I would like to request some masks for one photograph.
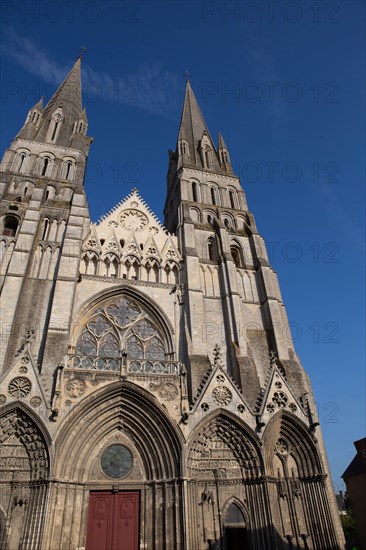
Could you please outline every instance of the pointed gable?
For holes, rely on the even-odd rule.
[[[84,241],[83,254],[92,249],[99,252],[101,260],[112,253],[123,263],[135,259],[143,265],[149,258],[155,258],[158,262],[162,261],[162,266],[169,265],[178,265],[181,260],[177,243],[177,237],[169,234],[141,197],[135,188],[130,194],[107,214],[101,218],[97,224],[92,224],[90,231]]]
[[[265,423],[267,423],[273,414],[282,410],[287,410],[294,414],[306,422],[307,418],[302,404],[297,400],[286,379],[285,379],[278,366],[274,366],[266,389],[263,395],[263,400],[259,411]]]
[[[28,333],[25,344],[23,344],[16,354],[16,359],[12,367],[4,373],[0,380],[0,385],[10,398],[17,399],[21,399],[28,405],[34,409],[39,413],[47,414],[48,405],[48,401],[41,383],[35,358],[32,352],[32,343],[34,339],[34,333],[32,333],[28,339]]]

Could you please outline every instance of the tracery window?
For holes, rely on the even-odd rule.
[[[165,348],[161,333],[155,322],[151,320],[146,312],[135,302],[129,298],[122,297],[110,301],[103,307],[98,308],[84,327],[76,343],[75,353],[79,355],[87,355],[93,357],[107,357],[116,358],[121,357],[123,351],[127,353],[127,359],[165,360]]]

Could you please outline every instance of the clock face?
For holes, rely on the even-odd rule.
[[[125,211],[120,215],[119,222],[121,226],[125,229],[129,231],[141,231],[146,228],[148,224],[148,220],[146,216],[141,211],[135,210],[130,209]]]

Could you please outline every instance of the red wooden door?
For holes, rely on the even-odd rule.
[[[138,550],[139,546],[139,492],[120,492],[116,493],[102,492],[91,492],[89,502],[86,548],[86,550]]]

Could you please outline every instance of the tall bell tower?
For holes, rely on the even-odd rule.
[[[165,225],[171,231],[176,231],[184,259],[185,315],[187,342],[186,353],[189,361],[193,396],[208,366],[216,342],[226,354],[227,370],[253,405],[266,381],[271,356],[277,357],[288,377],[292,379],[298,393],[306,391],[306,377],[296,357],[276,274],[270,265],[263,239],[257,230],[254,217],[248,209],[245,193],[238,178],[233,170],[228,149],[220,133],[216,149],[189,82],[187,82],[183,109],[175,152],[171,150],[169,161],[167,197],[165,209]]]
[[[189,82],[187,83],[176,149],[169,152],[165,213],[165,227],[178,236],[179,250],[183,259],[181,274],[181,361],[185,363],[191,404],[186,416],[187,426],[193,425],[195,417],[209,414],[214,406],[222,411],[230,405],[235,412],[223,430],[227,434],[236,422],[245,422],[262,441],[267,456],[289,452],[287,440],[291,431],[304,431],[295,447],[300,450],[303,441],[316,437],[324,474],[313,476],[314,485],[303,501],[303,505],[315,510],[316,520],[306,520],[306,510],[298,508],[296,486],[306,477],[296,468],[273,463],[268,470],[268,493],[252,495],[249,499],[270,507],[272,519],[259,518],[257,528],[264,536],[260,547],[274,547],[274,542],[263,542],[271,530],[259,525],[273,522],[279,532],[302,548],[307,548],[306,541],[309,537],[320,548],[338,548],[335,537],[343,538],[333,494],[327,461],[310,382],[295,352],[276,273],[270,265],[264,241],[257,229],[254,216],[248,209],[245,193],[232,167],[229,151],[221,134],[216,148]],[[232,383],[231,389],[222,386],[225,375]],[[291,528],[281,523],[280,516],[291,523]],[[201,456],[218,456],[219,450]],[[219,434],[221,428],[216,426],[211,433]],[[284,478],[290,487],[281,489]],[[315,525],[321,525],[322,534],[317,533]],[[326,501],[326,515],[321,504]],[[204,436],[202,430],[197,437],[201,440]],[[322,497],[315,492],[321,487]],[[289,432],[285,436],[287,419]],[[330,522],[325,518],[333,516]]]
[[[89,214],[83,185],[88,153],[92,139],[86,136],[87,124],[86,113],[82,106],[81,79],[81,58],[78,58],[70,72],[45,107],[41,99],[29,112],[24,125],[6,151],[1,166],[1,226],[0,236],[1,258],[1,296],[3,316],[1,346],[2,369],[8,370],[16,360],[17,352],[28,341],[32,340],[32,352],[38,363],[39,368],[47,369],[47,350],[44,343],[48,331],[48,350],[63,349],[67,345],[75,287],[78,279],[81,245],[83,237],[89,226]],[[48,380],[47,385],[52,384],[52,380]]]

